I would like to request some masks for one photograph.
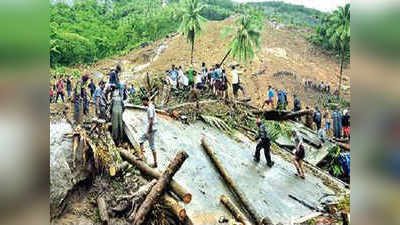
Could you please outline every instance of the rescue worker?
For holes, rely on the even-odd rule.
[[[270,138],[267,132],[265,125],[261,122],[260,118],[257,118],[256,121],[257,127],[258,125],[259,130],[258,137],[257,135],[256,140],[260,139],[259,143],[257,144],[255,153],[254,157],[254,161],[259,162],[260,160],[260,153],[261,149],[264,149],[264,153],[267,163],[268,166],[271,167],[275,164],[274,163],[271,159],[270,150]]]

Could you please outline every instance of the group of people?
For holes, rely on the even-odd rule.
[[[235,98],[237,98],[238,92],[240,89],[245,96],[244,89],[240,82],[239,75],[240,72],[236,69],[236,65],[231,67],[231,83],[228,79],[227,71],[218,64],[207,68],[206,63],[203,62],[201,67],[199,71],[194,70],[192,65],[187,71],[183,70],[182,66],[177,67],[174,65],[171,66],[171,69],[166,71],[166,83],[170,85],[174,88],[181,88],[187,90],[203,90],[207,89],[212,90],[213,94],[218,97],[225,99],[228,97],[228,84],[231,84]]]
[[[312,111],[307,105],[306,110],[311,111],[311,113],[305,115],[305,125],[311,129],[316,130],[321,140],[325,142],[327,135],[332,136],[336,138],[350,138],[350,117],[348,109],[344,109],[342,113],[339,109],[336,109],[331,112],[327,109],[322,112],[317,106]],[[287,91],[274,88],[270,84],[268,87],[267,99],[264,103],[262,107],[263,109],[266,104],[271,106],[273,110],[275,107],[275,95],[277,96],[276,103],[276,109],[281,110],[286,110],[288,105]],[[293,96],[293,107],[292,111],[295,112],[302,110],[301,102],[300,98],[295,94]],[[322,122],[324,122],[324,126],[322,126]]]
[[[85,74],[73,84],[70,77],[56,79],[56,76],[54,85],[50,86],[50,94],[49,92],[50,103],[57,103],[60,96],[63,103],[65,103],[65,92],[64,88],[66,88],[67,98],[72,101],[74,110],[74,121],[78,124],[80,123],[81,113],[87,116],[89,115],[90,102],[93,102],[94,106],[94,111],[98,119],[105,121],[112,121],[112,135],[118,146],[122,141],[123,135],[122,128],[122,113],[124,109],[124,102],[127,98],[127,94],[135,94],[136,91],[133,85],[128,89],[124,83],[119,81],[119,75],[121,68],[118,64],[116,68],[110,71],[108,82],[99,81],[97,87],[93,79],[89,79],[89,75]]]
[[[306,115],[305,125],[311,129],[313,129],[315,124],[316,129],[318,133],[319,138],[323,141],[327,140],[327,136],[333,136],[338,139],[342,138],[349,139],[350,137],[350,115],[348,109],[344,109],[343,112],[336,108],[331,112],[327,109],[322,112],[317,106],[311,113]],[[309,106],[305,108],[309,111]],[[324,124],[324,127],[321,125]]]
[[[65,102],[65,97],[70,100],[72,100],[74,104],[75,114],[75,120],[79,122],[79,115],[82,110],[84,115],[88,115],[89,109],[90,97],[93,97],[96,87],[92,78],[90,82],[88,82],[89,76],[85,75],[76,83],[74,89],[70,77],[64,78],[61,77],[59,78],[54,77],[55,83],[50,87],[49,94],[49,103],[56,103],[61,99],[64,104]],[[66,88],[67,96],[65,94],[65,90]]]
[[[312,88],[312,89],[323,93],[330,94],[331,92],[331,88],[329,84],[322,81],[318,82],[314,82],[311,80],[304,80],[304,87],[307,91],[308,88]]]

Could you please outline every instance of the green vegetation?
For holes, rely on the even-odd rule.
[[[336,177],[340,177],[344,172],[342,167],[339,163],[339,158],[341,151],[340,147],[336,145],[328,149],[330,161],[329,167],[332,174]]]
[[[73,4],[66,4],[62,2],[50,5],[50,64],[53,69],[62,66],[72,66],[78,64],[90,64],[95,62],[100,59],[113,55],[120,54],[124,54],[131,50],[164,37],[169,34],[178,30],[182,17],[177,16],[176,13],[180,7],[178,1],[172,1],[163,8],[161,0],[108,0],[104,1],[90,0],[78,0]],[[201,15],[208,19],[224,19],[232,13],[233,3],[227,0],[221,1],[198,0],[201,4],[206,4],[210,6],[201,9]]]
[[[227,53],[220,64],[222,64],[229,54],[232,53],[232,56],[240,62],[246,63],[254,57],[254,50],[260,47],[260,29],[262,25],[261,21],[262,19],[258,17],[258,14],[244,14],[239,17],[235,22],[233,26],[230,31],[231,33],[233,30],[233,35],[230,41],[229,48]]]
[[[333,51],[337,55],[339,56],[340,62],[340,72],[339,87],[339,91],[338,95],[340,95],[342,77],[342,73],[344,65],[344,63],[349,61],[350,57],[350,4],[348,4],[344,7],[340,7],[331,14],[325,17],[320,25],[316,29],[314,35],[310,37],[310,41],[315,44],[327,50]]]
[[[235,8],[235,4],[232,1],[228,0],[203,0],[202,2],[207,6],[202,9],[200,13],[201,15],[209,20],[223,20],[230,16],[233,12]]]
[[[191,45],[191,65],[193,62],[193,57],[194,45],[196,34],[197,34],[202,30],[201,25],[201,23],[206,20],[199,14],[204,7],[205,6],[200,4],[199,0],[182,0],[181,5],[181,11],[179,12],[181,19],[181,24],[179,28],[179,31],[185,35],[186,35],[187,40]]]
[[[286,24],[290,25],[301,26],[316,27],[320,22],[321,18],[323,18],[326,14],[318,10],[304,7],[305,6],[289,4],[282,2],[272,1],[274,2],[266,2],[248,3],[248,5],[263,10],[266,15],[268,19],[277,21],[277,22]]]
[[[63,65],[69,66],[79,63],[92,63],[99,59],[138,47],[148,42],[156,40],[177,29],[176,20],[173,16],[173,6],[162,8],[161,1],[122,0],[110,2],[106,1],[102,4],[95,0],[89,0],[85,1],[77,1],[74,5],[70,6],[63,3],[59,3],[50,6],[50,62],[52,67]]]

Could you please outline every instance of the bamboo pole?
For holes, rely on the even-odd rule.
[[[144,162],[140,160],[139,160],[133,155],[127,151],[123,149],[119,149],[120,154],[122,158],[134,165],[143,173],[153,178],[160,179],[161,175],[159,171],[150,167]],[[170,189],[185,203],[187,204],[191,202],[192,196],[185,188],[175,181],[173,180],[172,179],[169,185]]]

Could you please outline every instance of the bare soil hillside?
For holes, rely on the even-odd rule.
[[[332,93],[338,86],[339,78],[339,64],[334,57],[330,56],[308,42],[305,38],[313,31],[307,28],[294,28],[281,25],[277,26],[267,21],[262,32],[261,47],[257,52],[256,57],[246,65],[241,65],[242,74],[241,81],[245,86],[252,98],[251,104],[259,107],[266,98],[268,85],[288,91],[289,95],[298,94],[302,100],[303,104],[315,105],[320,93],[312,90],[305,91],[302,85],[305,79],[312,80],[318,83],[322,81],[331,86]],[[149,72],[154,76],[164,76],[164,71],[170,68],[172,64],[181,65],[186,69],[190,64],[190,46],[184,36],[178,35],[161,40],[139,49],[134,50],[123,56],[117,56],[102,60],[90,67],[80,68],[84,72],[91,73],[95,70],[105,73],[117,64],[121,64],[126,75],[123,79],[128,83],[136,83],[142,79],[144,72]],[[194,69],[200,69],[201,62],[205,62],[209,66],[220,62],[228,50],[229,37],[223,37],[222,30],[226,27],[232,25],[234,17],[223,21],[212,21],[204,23],[203,30],[197,37],[195,42],[194,61]],[[343,92],[346,100],[350,100],[350,68],[346,67],[343,74]],[[235,61],[232,57],[228,57],[224,64],[225,68],[230,64]],[[295,76],[273,76],[280,72],[293,74]],[[253,75],[264,70],[265,74]],[[289,96],[289,105],[293,99]],[[229,75],[231,69],[227,69]]]

